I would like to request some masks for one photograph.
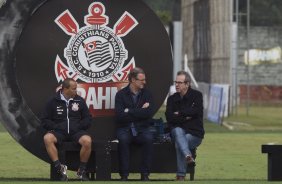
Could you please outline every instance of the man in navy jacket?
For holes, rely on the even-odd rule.
[[[177,174],[176,179],[180,181],[184,181],[186,173],[187,164],[195,165],[194,159],[192,156],[191,151],[200,145],[204,137],[203,118],[203,98],[202,93],[198,91],[191,88],[190,84],[191,80],[187,72],[183,71],[179,71],[177,74],[175,83],[176,89],[176,93],[169,97],[167,101],[167,106],[165,114],[170,128],[171,128],[171,135],[175,142],[176,153],[177,159]]]
[[[47,132],[44,136],[44,141],[47,152],[49,156],[52,161],[54,166],[58,172],[61,176],[62,182],[67,180],[66,166],[61,164],[58,157],[58,152],[55,144],[59,144],[63,141],[75,141],[81,145],[80,156],[80,165],[77,174],[80,180],[88,180],[88,178],[85,171],[87,163],[91,153],[91,145],[92,141],[86,130],[90,127],[92,119],[87,106],[83,98],[77,95],[77,84],[75,80],[68,78],[63,81],[61,90],[57,92],[56,96],[50,99],[45,108],[43,112],[41,120],[43,128],[45,128]]]
[[[151,132],[149,131],[150,121],[153,115],[153,106],[152,97],[148,90],[145,89],[144,86],[146,82],[145,74],[143,70],[139,68],[133,68],[128,75],[129,85],[121,90],[116,94],[115,101],[115,105],[117,129],[117,137],[119,141],[118,147],[119,159],[119,171],[121,178],[121,180],[125,181],[128,179],[129,171],[129,147],[131,143],[137,143],[142,145],[142,161],[140,169],[141,176],[141,180],[145,181],[149,180],[150,168],[152,158],[153,136]]]

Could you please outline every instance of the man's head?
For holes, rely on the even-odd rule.
[[[145,73],[141,68],[137,68],[137,67],[133,69],[129,72],[128,79],[130,83],[131,88],[134,90],[139,90],[145,87],[143,86],[146,84],[146,80]]]
[[[62,92],[65,97],[65,98],[69,99],[70,98],[74,98],[77,93],[77,82],[75,80],[71,78],[68,78],[64,80],[62,84]]]
[[[181,71],[177,72],[176,80],[174,81],[176,89],[177,93],[178,92],[182,95],[186,94],[187,90],[189,89],[191,80],[188,73],[184,71]]]

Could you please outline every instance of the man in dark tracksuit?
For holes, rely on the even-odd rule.
[[[187,72],[183,71],[178,71],[176,79],[175,84],[177,92],[168,98],[166,112],[165,112],[167,120],[171,129],[171,135],[175,142],[175,145],[177,157],[177,173],[176,180],[182,181],[185,179],[187,164],[195,165],[195,162],[192,156],[191,151],[200,145],[204,137],[203,118],[203,100],[202,93],[198,91],[191,88],[190,83],[190,78]]]
[[[117,138],[119,141],[118,147],[119,159],[119,163],[121,180],[125,181],[128,179],[129,171],[129,147],[131,143],[137,143],[142,145],[142,161],[140,170],[141,176],[141,180],[145,181],[149,180],[150,168],[152,157],[153,136],[151,132],[149,131],[150,121],[153,115],[153,107],[151,94],[144,87],[145,83],[145,74],[143,70],[139,68],[133,68],[130,72],[128,77],[130,84],[126,87],[119,91],[116,95],[115,102],[116,120],[118,128],[117,129]]]
[[[63,141],[75,141],[81,145],[80,158],[80,165],[77,174],[79,178],[84,181],[89,179],[88,178],[85,171],[87,163],[91,153],[91,145],[92,141],[91,138],[86,131],[90,126],[92,119],[87,106],[83,98],[82,98],[76,94],[77,84],[73,79],[65,79],[62,84],[62,89],[58,91],[56,96],[49,100],[49,102],[47,103],[41,119],[43,128],[45,128],[47,132],[44,136],[44,141],[47,152],[54,165],[61,177],[62,182],[67,180],[67,173],[66,175],[67,167],[61,164],[58,158],[58,152],[55,144],[59,144]]]

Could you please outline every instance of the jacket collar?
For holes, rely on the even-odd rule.
[[[186,93],[183,97],[184,101],[185,100],[189,99],[191,95],[191,91],[193,91],[193,90],[190,86]],[[176,99],[177,101],[181,101],[182,99],[179,92],[177,92],[176,95]]]
[[[127,94],[131,95],[132,93],[129,86],[131,85],[129,83],[125,88]],[[144,90],[145,89],[141,89],[139,93],[140,94],[142,94]]]
[[[60,90],[56,93],[55,98],[56,100],[60,100],[65,101],[61,99],[61,90]],[[79,101],[78,95],[77,95],[72,99],[75,101]]]

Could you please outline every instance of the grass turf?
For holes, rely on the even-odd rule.
[[[266,182],[267,174],[267,155],[261,153],[261,144],[271,142],[275,142],[282,143],[282,136],[278,133],[246,133],[207,133],[204,141],[197,151],[198,156],[195,177],[196,181],[194,183],[248,183],[262,183]],[[44,183],[48,182],[49,174],[49,165],[29,153],[13,140],[8,133],[2,132],[0,135],[0,145],[1,149],[0,160],[0,182],[11,181],[29,182],[36,181],[36,183]],[[171,174],[152,174],[151,179],[156,182],[160,182],[156,180],[164,180],[161,182],[171,183],[175,176],[172,172]],[[129,179],[138,179],[140,175],[136,174],[131,174]],[[71,171],[70,176],[73,181],[75,178],[75,173]],[[112,175],[113,179],[118,179],[117,173]],[[114,180],[111,183],[119,182]],[[131,182],[135,183],[138,181],[131,181]],[[105,182],[97,182],[101,184]]]
[[[261,144],[273,142],[282,144],[282,138],[281,134],[282,126],[282,107],[251,107],[249,116],[246,116],[244,107],[238,108],[238,115],[228,117],[223,121],[232,122],[241,122],[249,125],[253,128],[246,128],[237,124],[234,125],[235,127],[232,131],[223,126],[216,125],[211,123],[205,122],[206,135],[202,145],[198,148],[197,155],[197,162],[195,178],[194,184],[217,183],[227,184],[240,183],[267,183],[267,155],[261,153]],[[49,181],[49,165],[34,156],[24,149],[15,141],[11,137],[0,124],[0,183],[10,183],[12,182],[29,183],[33,182],[38,183],[52,183]],[[153,179],[152,183],[176,183],[172,180],[176,177],[174,173],[168,174],[156,174],[152,173],[150,178]],[[95,183],[121,183],[116,180],[120,177],[115,173],[112,175],[113,181],[101,182],[103,181],[95,181]],[[128,184],[133,183],[138,183],[139,174],[130,174],[131,181],[127,182]],[[164,117],[164,108],[162,107],[156,115],[155,118]],[[75,181],[75,172],[69,173],[72,183],[79,183]]]

